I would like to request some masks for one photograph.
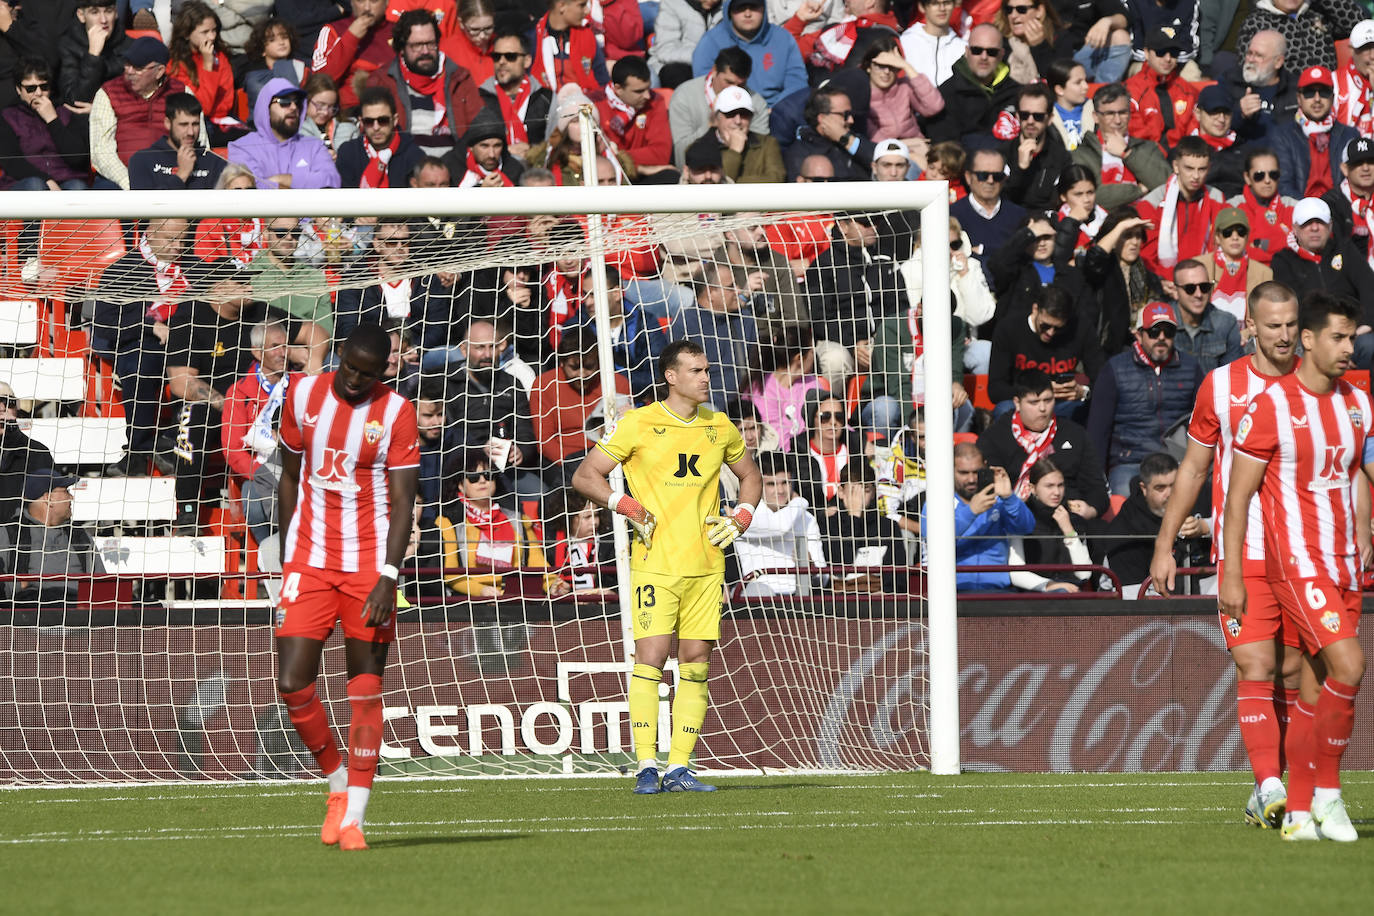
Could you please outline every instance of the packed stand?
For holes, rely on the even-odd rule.
[[[174,0],[164,20],[149,0],[0,4],[0,186],[6,190],[537,187],[581,185],[590,167],[599,185],[948,180],[958,554],[961,589],[1064,592],[1141,584],[1197,391],[1206,373],[1255,349],[1246,300],[1266,281],[1353,298],[1365,314],[1355,358],[1366,371],[1374,352],[1374,23],[1354,0],[1243,4],[952,0],[557,0],[520,4],[494,0]],[[501,595],[501,576],[452,574],[453,566],[536,568],[520,588],[551,595],[606,588],[607,521],[571,497],[566,484],[604,419],[589,262],[567,250],[586,224],[556,217],[154,220],[119,226],[122,256],[107,265],[84,315],[90,348],[114,378],[129,426],[128,450],[102,476],[175,476],[177,533],[202,533],[223,481],[259,545],[274,542],[275,422],[291,374],[334,368],[337,342],[361,323],[382,324],[395,342],[386,382],[417,403],[422,461],[414,562],[451,570],[415,586],[428,597]],[[711,362],[712,405],[729,413],[765,472],[765,503],[734,555],[752,594],[905,589],[889,569],[920,561],[915,535],[925,526],[921,241],[914,212],[799,214],[778,222],[736,213],[706,243],[654,243],[612,252],[605,276],[618,404],[652,401],[658,352],[673,338],[700,340]],[[9,437],[23,404],[6,397],[4,492],[8,571],[34,571],[15,551],[18,530],[53,519],[63,481],[35,441],[17,459]],[[475,236],[495,251],[514,238],[529,257],[505,267],[416,275],[416,256]],[[43,227],[27,221],[6,236],[7,257],[24,288],[43,296],[59,267],[43,261]],[[1180,545],[1180,565],[1208,565],[1206,494]],[[595,163],[583,162],[579,109],[590,104],[598,120]]]

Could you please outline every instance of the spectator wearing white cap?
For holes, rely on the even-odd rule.
[[[1361,303],[1362,311],[1354,358],[1359,368],[1367,368],[1374,353],[1374,334],[1370,333],[1374,320],[1374,274],[1366,260],[1366,254],[1348,238],[1333,234],[1331,209],[1324,200],[1308,197],[1299,201],[1293,211],[1293,230],[1288,236],[1287,247],[1274,255],[1272,266],[1275,280],[1302,294],[1317,289]]]
[[[1334,73],[1336,95],[1335,102],[1335,114],[1337,120],[1356,129],[1362,135],[1368,137],[1374,136],[1374,20],[1366,19],[1357,24],[1352,30],[1349,41],[1351,60]]]
[[[1320,197],[1341,182],[1341,166],[1347,145],[1359,135],[1353,128],[1336,121],[1333,110],[1334,83],[1330,69],[1314,65],[1303,70],[1298,79],[1298,113],[1294,121],[1280,125],[1272,134],[1272,144],[1280,162],[1280,193],[1294,198]]]
[[[874,215],[874,222],[879,234],[879,251],[900,262],[911,257],[920,220],[919,211],[896,210]],[[920,171],[905,142],[899,139],[886,139],[878,142],[875,146],[872,168],[872,180],[889,182],[902,181],[919,177]]]
[[[767,104],[761,95],[749,89],[747,84],[754,65],[750,56],[740,48],[730,45],[718,53],[713,66],[707,74],[687,81],[678,86],[668,104],[668,114],[674,145],[674,162],[684,164],[685,149],[709,128],[714,98],[727,86],[739,86],[749,92],[755,113],[750,126],[752,132],[769,133],[770,122]]]
[[[786,173],[781,150],[776,139],[769,134],[753,131],[750,126],[754,115],[754,102],[747,91],[737,86],[727,86],[715,95],[710,123],[711,129],[700,139],[705,140],[713,139],[719,144],[723,175],[735,183],[773,183],[785,181]]]

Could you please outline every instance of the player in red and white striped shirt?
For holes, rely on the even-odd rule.
[[[1264,527],[1267,577],[1289,623],[1298,629],[1304,652],[1300,698],[1289,726],[1286,748],[1290,765],[1288,808],[1281,831],[1285,840],[1358,839],[1341,799],[1339,766],[1354,726],[1354,702],[1366,664],[1357,636],[1360,609],[1359,572],[1370,556],[1367,486],[1358,471],[1374,482],[1374,408],[1369,395],[1340,378],[1351,366],[1360,309],[1352,301],[1316,291],[1304,298],[1299,325],[1304,358],[1300,366],[1256,396],[1235,431],[1235,455],[1225,505],[1224,567],[1218,601],[1223,612],[1243,622],[1250,596],[1241,571],[1250,500],[1258,490]]]
[[[1214,561],[1223,557],[1224,499],[1234,455],[1233,436],[1252,398],[1295,367],[1299,308],[1294,292],[1282,284],[1270,281],[1257,285],[1248,298],[1247,323],[1256,343],[1256,352],[1209,372],[1200,389],[1189,427],[1190,440],[1156,540],[1151,570],[1155,590],[1168,596],[1175,579],[1174,542],[1188,520],[1211,467],[1212,524]],[[1266,585],[1260,504],[1257,497],[1250,502],[1242,568],[1251,602],[1242,621],[1218,613],[1221,632],[1238,670],[1237,715],[1240,732],[1256,781],[1245,810],[1245,821],[1259,827],[1278,827],[1286,805],[1280,752],[1292,704],[1297,703],[1300,657],[1296,632],[1282,626],[1282,610]],[[1275,673],[1280,670],[1282,686],[1276,688]],[[1283,689],[1284,700],[1277,700],[1276,689]]]
[[[278,512],[284,539],[283,581],[275,629],[278,658],[278,687],[292,722],[328,780],[330,791],[321,840],[344,849],[367,849],[362,829],[382,737],[382,676],[394,629],[397,569],[409,541],[420,464],[416,415],[412,404],[380,383],[392,347],[388,334],[375,324],[362,324],[349,334],[341,349],[338,371],[290,379],[281,421],[282,465]],[[343,624],[351,715],[346,770],[315,686],[324,644],[338,621]]]

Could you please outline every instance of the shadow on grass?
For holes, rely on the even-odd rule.
[[[446,835],[414,836],[372,840],[368,843],[373,848],[397,848],[438,845],[480,843],[528,839],[530,835],[520,834],[467,834],[463,835]]]

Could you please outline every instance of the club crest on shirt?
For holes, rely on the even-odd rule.
[[[1186,99],[1180,99],[1175,101],[1174,105],[1176,113],[1180,115],[1184,114],[1187,110],[1190,102]]]
[[[1348,408],[1348,415],[1353,426],[1358,429],[1363,427],[1363,417],[1362,410],[1357,406],[1352,406]]]
[[[371,420],[365,424],[363,429],[365,442],[370,445],[374,445],[378,443],[384,434],[384,426],[379,420]]]
[[[1226,623],[1226,627],[1228,632],[1233,639],[1239,637],[1241,630],[1241,624],[1236,618],[1227,618]]]
[[[1340,616],[1336,610],[1329,610],[1321,615],[1320,622],[1325,628],[1332,633],[1339,633],[1341,626]]]
[[[1265,219],[1271,226],[1276,225],[1277,219],[1277,214],[1272,210],[1267,210],[1265,213]]]
[[[705,432],[706,437],[710,443],[714,444],[717,439],[717,431],[715,427],[706,427]]]
[[[1332,269],[1339,271],[1342,269],[1343,263],[1342,255],[1336,253],[1331,262]]]

